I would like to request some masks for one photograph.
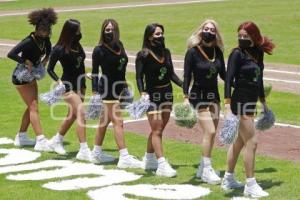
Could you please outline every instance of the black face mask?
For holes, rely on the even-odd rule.
[[[43,42],[49,38],[48,36],[40,36],[36,35],[34,36],[38,42]]]
[[[113,40],[113,36],[114,38],[113,32],[108,32],[110,33],[104,33],[104,42],[108,44],[110,44]]]
[[[209,43],[216,40],[216,35],[214,34],[209,33],[211,32],[202,32],[202,39],[207,43]]]
[[[73,39],[74,44],[75,43],[79,43],[80,39],[81,41],[82,35],[81,33],[78,34],[76,34]]]
[[[160,47],[164,47],[165,46],[164,41],[164,37],[162,36],[160,37],[154,37],[152,41],[155,46]]]
[[[241,48],[246,48],[250,47],[252,43],[251,40],[247,39],[238,39],[240,49]]]

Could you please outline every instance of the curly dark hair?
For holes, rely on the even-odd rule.
[[[28,22],[33,25],[36,26],[36,29],[40,29],[49,30],[50,32],[52,24],[53,25],[56,24],[57,20],[57,14],[54,10],[53,8],[43,8],[43,9],[32,11],[32,12],[28,14]]]

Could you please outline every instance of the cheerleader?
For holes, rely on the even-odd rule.
[[[37,79],[40,79],[45,70],[44,67],[48,61],[51,50],[51,44],[50,40],[51,32],[51,27],[57,22],[57,16],[52,8],[45,9],[33,11],[28,16],[29,23],[35,26],[35,31],[31,33],[11,50],[8,54],[8,57],[18,63],[12,75],[12,81],[21,97],[27,107],[23,115],[20,128],[15,138],[14,145],[17,146],[34,146],[35,151],[51,151],[47,144],[47,140],[44,136],[40,121],[38,109],[38,92]],[[36,136],[36,141],[35,141],[27,137],[27,130],[31,123]],[[41,74],[36,74],[40,77],[33,76],[33,72],[39,70]]]
[[[201,161],[196,174],[196,178],[201,178],[203,182],[211,184],[217,184],[221,182],[220,177],[215,172],[212,166],[211,159],[211,153],[213,148],[215,136],[219,120],[220,106],[220,98],[218,88],[218,74],[225,82],[225,67],[223,53],[223,41],[221,37],[217,23],[213,20],[205,20],[200,26],[191,36],[188,41],[188,49],[185,56],[184,69],[184,81],[183,85],[184,99],[184,104],[188,105],[190,104],[198,111],[199,119],[199,123],[203,131],[203,137],[202,144],[203,148]],[[191,91],[189,91],[189,87],[192,77],[194,79]]]
[[[257,184],[254,174],[255,156],[257,145],[257,139],[254,126],[254,117],[256,110],[256,105],[258,98],[262,104],[265,111],[268,109],[265,99],[263,80],[264,58],[264,53],[271,54],[273,49],[276,46],[266,37],[262,36],[259,29],[255,23],[251,22],[243,22],[238,28],[238,38],[239,46],[232,51],[229,57],[226,77],[225,90],[225,115],[232,114],[240,116],[240,123],[238,136],[235,142],[229,148],[227,156],[227,168],[221,185],[223,189],[239,188],[240,184],[234,179],[234,171],[241,149],[244,148],[244,163],[246,175],[246,183],[244,189],[244,195],[258,198],[270,195]],[[231,93],[231,87],[234,87],[233,93]]]
[[[136,75],[137,85],[141,96],[149,95],[151,105],[147,113],[148,120],[151,128],[151,132],[148,138],[147,151],[143,159],[143,168],[145,169],[156,170],[156,175],[161,176],[172,177],[176,176],[176,172],[167,161],[163,155],[162,136],[163,131],[169,120],[173,101],[173,94],[171,82],[172,81],[182,88],[182,82],[174,72],[170,51],[165,47],[164,38],[164,28],[162,25],[154,23],[147,26],[145,30],[142,50],[137,54],[136,63]],[[145,86],[144,83],[144,78],[145,80]]]
[[[80,43],[82,37],[80,23],[78,20],[70,19],[65,22],[58,41],[51,53],[49,64],[47,70],[52,79],[54,80],[59,84],[65,84],[66,91],[63,97],[68,106],[68,112],[67,116],[63,121],[56,135],[50,140],[49,145],[56,153],[61,154],[66,154],[66,153],[63,147],[63,138],[75,120],[76,120],[77,124],[76,130],[80,144],[80,149],[76,156],[77,160],[91,161],[91,153],[86,141],[85,112],[83,102],[86,87],[85,82],[85,64],[84,66],[85,53]],[[59,61],[63,69],[61,80],[54,71],[56,63]]]
[[[141,168],[141,162],[133,156],[129,154],[125,143],[123,127],[123,121],[120,108],[120,96],[125,87],[127,87],[125,76],[128,59],[123,45],[120,39],[120,35],[118,23],[112,19],[105,19],[102,25],[99,44],[94,49],[92,56],[92,89],[94,94],[100,93],[103,101],[104,107],[103,113],[101,115],[98,128],[97,128],[95,140],[95,145],[92,154],[94,162],[99,163],[111,162],[115,160],[115,158],[107,153],[103,152],[102,147],[107,127],[111,121],[112,122],[114,131],[115,140],[120,154],[117,166],[119,168]],[[101,68],[102,74],[99,81],[98,73],[99,75],[99,65]]]

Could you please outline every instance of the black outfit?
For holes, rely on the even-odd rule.
[[[92,82],[92,88],[93,92],[98,92],[102,95],[102,99],[107,101],[114,100],[119,100],[120,95],[126,85],[125,72],[126,74],[126,67],[128,62],[128,58],[122,43],[111,46],[104,44],[95,47],[92,56],[92,75],[93,73]],[[99,81],[98,73],[99,75],[99,65],[101,68],[102,74]]]
[[[157,57],[164,57],[164,61],[162,63],[158,62],[148,50],[144,50],[140,51],[137,55],[136,62],[136,76],[137,84],[139,92],[146,92],[149,94],[151,105],[148,111],[155,111],[160,110],[163,105],[172,105],[173,101],[173,96],[171,80],[176,84],[182,88],[182,82],[175,73],[172,62],[171,55],[169,50],[165,48],[158,48],[152,47],[151,50]],[[144,79],[145,77],[146,87],[144,85]]]
[[[263,71],[264,67],[263,58],[264,53],[262,49],[258,47],[252,47],[244,49],[235,48],[230,55],[228,61],[227,73],[226,77],[225,90],[225,99],[231,99],[231,109],[234,115],[254,115],[256,111],[256,105],[258,98],[264,99],[265,95],[264,93],[263,76]],[[233,92],[231,95],[231,86],[235,87]]]
[[[201,46],[201,47],[208,57],[209,59],[213,59],[215,56],[215,59],[210,61],[201,53],[198,46],[194,46],[196,47],[191,48],[186,52],[184,66],[184,79],[183,90],[184,94],[189,96],[189,100],[191,104],[195,109],[199,109],[206,108],[212,103],[220,103],[220,97],[218,89],[218,74],[225,82],[225,65],[224,61],[223,52],[217,47],[207,47]],[[189,87],[191,79],[193,75],[194,81],[190,93],[189,92]]]
[[[84,51],[82,47],[79,43],[73,45],[70,51],[68,53],[62,46],[58,45],[54,47],[50,56],[50,59],[49,64],[47,70],[49,74],[53,80],[57,81],[60,79],[54,71],[55,66],[58,61],[60,62],[63,69],[63,71],[61,79],[64,83],[66,88],[66,92],[68,92],[72,90],[75,92],[79,91],[83,88],[86,88],[85,79],[85,68],[84,61],[86,56]]]
[[[7,56],[18,63],[17,67],[21,67],[22,66],[18,64],[24,64],[25,60],[29,60],[33,63],[33,67],[37,67],[41,62],[41,58],[42,59],[44,55],[49,56],[51,51],[51,45],[50,38],[46,38],[45,40],[41,41],[40,41],[34,37],[34,33],[32,32],[31,34],[24,39],[18,44],[9,52]],[[12,79],[12,83],[15,85],[21,85],[28,84],[28,82],[19,82],[13,72]],[[21,56],[18,55],[21,53]]]

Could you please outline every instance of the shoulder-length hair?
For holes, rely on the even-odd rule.
[[[213,24],[215,28],[216,32],[216,46],[217,46],[222,50],[220,51],[224,51],[224,46],[223,39],[220,33],[219,27],[216,21],[215,21],[211,19],[207,19],[196,29],[190,37],[187,42],[187,48],[189,49],[194,47],[201,43],[203,39],[202,38],[202,33],[205,25],[209,23]]]
[[[67,52],[69,52],[71,48],[73,38],[74,38],[80,26],[80,22],[78,20],[74,19],[70,19],[65,22],[61,32],[60,36],[56,45],[58,45],[62,46],[65,50]]]
[[[263,48],[261,49],[268,54],[272,54],[273,49],[275,48],[275,44],[269,38],[265,36],[262,36],[260,30],[256,24],[254,22],[250,21],[247,21],[239,25],[238,30],[237,29],[238,33],[241,29],[245,30],[252,40],[255,46]]]
[[[100,45],[104,43],[104,37],[105,29],[109,23],[111,23],[114,29],[113,34],[113,38],[112,43],[115,44],[119,43],[120,37],[120,33],[118,23],[117,24],[116,20],[112,19],[107,19],[103,21],[101,29],[99,42],[98,44]]]

